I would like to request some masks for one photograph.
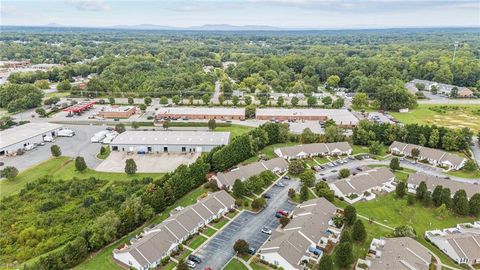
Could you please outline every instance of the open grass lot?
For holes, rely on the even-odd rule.
[[[243,263],[236,259],[232,259],[223,269],[226,270],[248,270],[248,269]]]
[[[112,255],[112,251],[118,246],[129,241],[130,238],[139,233],[144,229],[142,227],[122,238],[111,245],[94,254],[88,259],[73,269],[80,270],[94,270],[98,269],[107,270],[121,270],[122,268],[117,265],[114,261]],[[158,215],[150,222],[147,224],[155,223],[157,224],[168,218],[169,214],[175,207],[182,206],[184,207],[192,204],[196,202],[198,197],[207,191],[203,186],[194,190],[179,200],[173,205],[167,208],[165,211]]]
[[[369,150],[367,146],[354,145],[350,145],[352,146],[352,153],[353,155],[358,154],[365,153],[369,153]]]
[[[367,202],[360,202],[355,204],[358,213],[368,218],[372,218],[376,221],[392,227],[396,227],[402,225],[410,225],[415,229],[417,236],[417,240],[439,256],[443,263],[454,266],[454,263],[439,250],[427,242],[423,236],[426,230],[438,229],[455,226],[456,224],[464,222],[470,222],[475,220],[475,218],[465,217],[459,217],[452,214],[443,218],[439,217],[435,208],[426,208],[417,202],[415,205],[409,206],[406,199],[396,199],[394,194],[391,193]]]
[[[148,177],[157,178],[163,175],[160,173],[138,173],[130,176],[124,173],[118,173],[98,172],[92,169],[88,169],[83,172],[76,171],[73,159],[66,157],[59,157],[57,158],[52,158],[48,160],[22,172],[12,181],[4,180],[0,180],[0,198],[19,192],[27,183],[48,175],[53,176],[54,179],[71,179],[75,177],[82,179],[93,177],[110,181],[128,181],[134,179],[140,179],[144,177]]]
[[[253,129],[253,127],[246,126],[240,125],[235,125],[235,124],[228,127],[218,127],[214,130],[217,131],[221,131],[225,132],[227,131],[231,133],[231,139],[235,137],[239,136]]]
[[[229,222],[229,220],[225,218],[221,218],[220,221],[214,224],[213,223],[213,227],[217,229],[221,229],[224,226]]]
[[[259,155],[264,155],[269,159],[277,157],[277,156],[274,152],[275,149],[278,148],[287,146],[291,146],[299,144],[300,143],[294,142],[285,142],[287,143],[283,143],[275,144],[271,145],[264,148],[255,156],[248,159],[241,164],[247,164],[252,163],[258,161],[259,157]]]
[[[391,114],[398,120],[403,123],[410,124],[410,123],[427,124],[432,124],[452,128],[462,128],[467,127],[476,131],[480,131],[480,105],[430,105],[420,104],[417,108],[407,113],[402,113],[392,112]],[[446,108],[444,110],[434,111],[442,108]]]

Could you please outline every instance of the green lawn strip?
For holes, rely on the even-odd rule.
[[[417,234],[417,240],[425,245],[424,234],[426,230],[441,229],[456,226],[457,223],[471,222],[475,220],[474,218],[466,217],[459,217],[452,214],[444,218],[439,217],[435,209],[431,207],[427,208],[418,203],[411,206],[407,205],[406,199],[397,200],[392,192],[384,196],[381,196],[371,201],[363,202],[359,202],[354,205],[358,213],[368,218],[372,218],[376,221],[392,227],[396,227],[402,225],[409,225],[413,227]],[[445,256],[436,248],[431,248],[432,252],[434,252],[441,258],[442,262],[454,266],[454,262],[450,260]]]
[[[80,270],[93,270],[97,269],[108,270],[114,270],[121,269],[114,261],[112,255],[112,251],[117,247],[122,244],[127,243],[129,239],[140,233],[144,229],[144,225],[133,232],[125,236],[108,247],[102,250],[95,254],[89,259],[83,262],[79,265],[73,269]],[[185,207],[192,204],[196,202],[198,197],[202,194],[206,192],[206,189],[202,186],[185,195],[173,205],[169,207],[163,212],[155,217],[149,224],[153,223],[157,224],[169,217],[171,211],[175,208],[179,206]]]
[[[223,269],[226,270],[248,270],[248,269],[243,263],[236,259],[232,259]]]
[[[268,270],[270,269],[266,267],[259,263],[255,263],[251,262],[250,265],[250,267],[254,270]]]
[[[218,222],[213,224],[213,228],[214,227],[218,229],[221,229],[223,226],[229,222],[229,220],[225,218],[221,218],[219,222],[218,220]]]
[[[461,170],[457,171],[450,171],[446,174],[450,175],[463,178],[473,178],[477,179],[480,178],[480,170],[476,170],[471,172],[464,170]]]
[[[160,269],[165,270],[171,270],[175,268],[177,264],[174,262],[172,261],[170,262],[166,265],[164,267],[160,267]]]
[[[233,218],[240,212],[236,211],[232,211],[234,212],[229,212],[226,216],[230,218]]]
[[[331,162],[325,157],[316,157],[314,158],[318,163],[323,164]],[[316,163],[315,165],[317,165]]]
[[[202,233],[208,236],[214,236],[212,235],[216,233],[216,230],[212,228],[208,228]]]
[[[194,249],[198,248],[199,246],[207,240],[208,239],[200,235],[198,235],[191,240],[189,242],[187,245],[191,248]]]
[[[187,249],[184,249],[180,255],[176,257],[178,261],[179,260],[184,259],[188,257],[188,256],[193,252]]]
[[[249,126],[237,125],[235,124],[228,127],[218,127],[214,130],[218,132],[221,131],[227,131],[231,133],[231,138],[233,138],[241,135],[253,129],[254,128]]]

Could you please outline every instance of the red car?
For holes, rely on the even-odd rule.
[[[281,209],[276,212],[276,213],[280,214],[284,216],[288,216],[288,212],[284,210]]]
[[[204,270],[213,270],[213,268],[209,267],[205,267]]]

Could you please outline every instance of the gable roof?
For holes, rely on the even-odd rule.
[[[333,151],[338,150],[342,152],[347,152],[353,149],[348,142],[338,142],[334,143],[318,143],[306,144],[284,147],[276,149],[276,154],[285,157],[295,157],[299,156],[303,153],[307,155],[318,154],[333,154]]]
[[[389,148],[390,151],[394,151],[401,152],[407,155],[411,155],[412,149],[418,149],[420,152],[418,157],[427,159],[434,160],[438,163],[442,163],[451,165],[457,167],[461,165],[466,159],[465,158],[455,154],[447,152],[443,150],[432,148],[427,147],[414,144],[407,144],[402,142],[394,141]]]
[[[228,172],[220,172],[216,175],[217,179],[222,185],[227,186],[233,186],[234,182],[238,179],[244,181],[253,176],[261,173],[264,171],[277,169],[282,171],[288,169],[288,162],[281,158],[276,158],[265,161],[256,162],[243,166],[239,166],[238,168]]]
[[[382,246],[377,246],[376,250],[381,255],[373,257],[366,257],[371,263],[370,270],[409,270],[413,269],[420,270],[428,270],[432,256],[425,247],[410,237],[401,237],[397,238],[389,238],[383,239],[385,244]]]
[[[141,238],[132,242],[130,246],[122,250],[115,250],[116,253],[128,252],[141,265],[151,264],[163,258],[166,254],[173,246],[178,244],[177,241],[184,238],[190,234],[188,233],[198,227],[198,223],[202,222],[218,213],[221,208],[229,208],[236,201],[226,191],[222,190],[210,194],[193,205],[188,206],[174,214],[161,223],[146,231],[145,235]],[[211,215],[206,216],[207,212]]]
[[[310,245],[319,243],[322,236],[326,236],[329,223],[336,211],[336,207],[324,198],[319,198],[304,202],[296,207],[292,213],[292,219],[282,232],[275,231],[269,239],[260,250],[260,253],[277,253],[285,259],[289,263],[294,266],[298,264],[303,256],[308,256],[308,249]]]
[[[423,181],[428,186],[426,187],[432,192],[436,186],[441,186],[444,188],[449,188],[452,195],[457,191],[462,189],[466,191],[467,197],[471,198],[475,194],[480,192],[480,186],[473,183],[456,181],[449,179],[441,177],[431,175],[421,172],[417,172],[413,174],[409,174],[408,183],[418,185]]]
[[[357,175],[347,178],[339,180],[331,184],[337,187],[343,194],[347,195],[352,193],[361,194],[369,189],[374,187],[381,186],[386,183],[391,181],[395,176],[390,170],[384,167],[379,167],[370,170],[359,173]]]

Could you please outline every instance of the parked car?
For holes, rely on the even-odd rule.
[[[250,247],[249,246],[248,253],[249,254],[253,255],[257,252],[256,251],[254,248]]]
[[[190,260],[188,260],[186,264],[191,268],[195,268],[196,267],[196,263]]]
[[[45,144],[45,142],[41,142],[37,145],[42,146],[46,145]]]
[[[288,216],[288,212],[282,209],[279,210],[278,209],[276,213],[278,213],[284,216]]]
[[[213,270],[213,268],[209,267],[205,267],[204,270]]]
[[[279,187],[286,187],[284,186],[286,185],[281,182],[277,182],[275,185]]]
[[[281,178],[285,180],[289,180],[292,179],[288,176],[286,175]]]
[[[261,230],[261,232],[266,234],[271,235],[272,234],[272,230],[268,229],[267,227],[263,227]]]
[[[202,262],[201,258],[200,258],[197,256],[193,255],[189,255],[188,258],[188,260],[192,261],[196,263],[200,263]]]
[[[44,138],[43,136],[43,141],[46,142],[55,142],[55,139],[51,136],[45,136]]]
[[[272,197],[268,194],[263,194],[263,196],[265,199],[269,199]]]
[[[4,162],[0,162],[0,166],[4,166]]]
[[[283,215],[277,212],[275,215],[276,218],[280,218],[284,216]]]

